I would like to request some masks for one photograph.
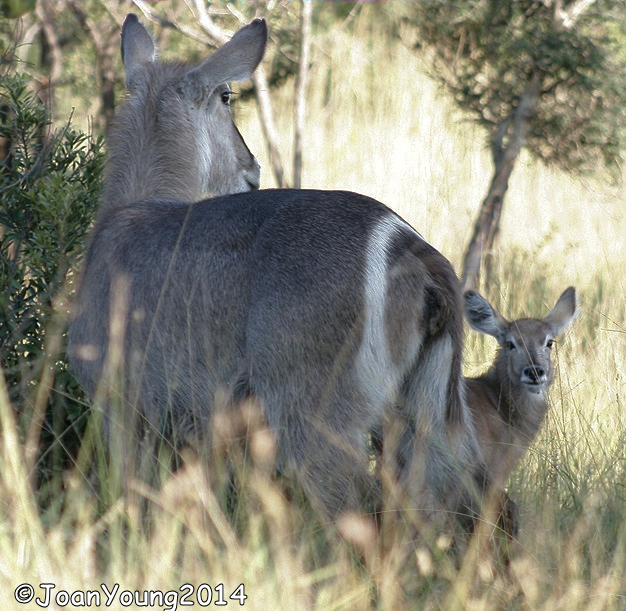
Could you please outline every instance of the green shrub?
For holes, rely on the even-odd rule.
[[[79,388],[67,368],[65,349],[65,330],[68,314],[68,299],[85,238],[96,206],[103,160],[101,141],[71,129],[69,121],[63,129],[52,131],[45,107],[31,89],[24,75],[6,75],[0,84],[0,250],[0,360],[12,403],[17,412],[21,436],[34,450],[37,459],[36,481],[42,486],[43,500],[52,492],[49,486],[79,446],[85,411]]]

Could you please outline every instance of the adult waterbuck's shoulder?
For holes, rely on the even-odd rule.
[[[151,38],[134,16],[124,24],[122,50],[130,94],[112,138],[100,212],[92,233],[76,298],[69,336],[73,370],[90,397],[104,407],[112,441],[122,437],[131,448],[138,429],[158,432],[177,448],[190,443],[210,444],[210,425],[218,409],[227,411],[251,396],[262,405],[264,418],[275,434],[281,468],[296,475],[316,508],[332,519],[380,502],[380,483],[370,469],[370,431],[401,427],[397,443],[385,443],[396,479],[412,509],[419,511],[429,498],[469,522],[480,512],[480,495],[490,487],[464,400],[462,373],[463,305],[461,288],[450,262],[401,218],[377,200],[351,192],[303,190],[250,190],[258,185],[258,166],[238,135],[228,113],[226,80],[247,78],[262,56],[266,33],[264,21],[248,25],[198,67],[190,69],[156,63]],[[223,194],[210,200],[196,201],[204,192]]]
[[[555,338],[571,323],[576,311],[576,297],[574,287],[568,287],[548,315],[541,319],[529,318],[508,321],[480,295],[472,290],[465,293],[465,310],[467,319],[474,330],[495,337],[499,345],[495,359],[488,371],[479,377],[465,379],[467,399],[483,456],[497,483],[502,487],[534,439],[544,421],[548,406],[548,390],[553,380],[553,369],[551,354]]]

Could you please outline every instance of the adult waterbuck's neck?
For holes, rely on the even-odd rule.
[[[553,379],[551,352],[556,337],[564,330],[574,317],[576,309],[575,287],[568,287],[548,315],[542,319],[528,318],[509,321],[498,312],[478,293],[471,291],[465,292],[465,313],[470,326],[475,330],[495,337],[500,345],[491,368],[479,378],[465,378],[466,392],[479,443],[488,467],[493,471],[497,480],[502,486],[532,442],[543,422],[548,408],[547,391]]]
[[[171,199],[193,202],[207,196],[247,191],[259,187],[259,164],[248,148],[233,122],[229,106],[231,93],[228,82],[248,79],[263,57],[268,31],[264,20],[256,20],[241,29],[225,44],[199,65],[191,66],[183,62],[159,62],[153,39],[134,14],[129,14],[123,24],[121,49],[129,97],[118,113],[109,137],[109,155],[99,213],[105,219],[113,209],[152,198]]]

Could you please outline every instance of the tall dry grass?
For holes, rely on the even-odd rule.
[[[133,482],[134,498],[149,500],[149,511],[110,492],[112,472],[95,416],[75,468],[66,474],[63,498],[42,517],[32,490],[6,389],[0,386],[0,600],[4,609],[38,608],[34,599],[26,606],[15,601],[19,584],[31,584],[37,598],[45,603],[45,583],[54,584],[51,607],[60,590],[67,591],[68,609],[86,603],[88,592],[99,592],[101,607],[108,601],[101,583],[111,592],[118,585],[112,608],[141,607],[145,592],[163,592],[163,599],[154,598],[152,608],[181,608],[187,584],[212,586],[213,601],[223,598],[230,606],[254,609],[354,610],[413,609],[479,610],[524,609],[577,611],[626,609],[626,502],[624,389],[626,367],[624,197],[620,188],[600,177],[572,178],[522,159],[514,172],[504,210],[502,230],[491,281],[481,289],[493,304],[510,317],[543,315],[566,286],[575,284],[581,312],[555,350],[557,370],[547,423],[528,456],[511,478],[509,492],[520,508],[520,540],[507,577],[486,578],[475,588],[473,566],[460,568],[442,539],[427,540],[397,564],[366,568],[349,548],[336,542],[298,499],[287,503],[283,485],[269,478],[263,465],[231,448],[231,467],[244,492],[233,502],[229,480],[205,472],[191,455],[175,475],[164,471],[160,491]],[[489,182],[491,167],[482,134],[461,118],[424,74],[424,59],[356,20],[356,38],[344,32],[317,36],[315,42],[303,184],[309,187],[352,189],[375,197],[392,206],[459,267],[474,215]],[[491,339],[468,332],[467,374],[485,369],[495,348]],[[267,169],[254,108],[237,109],[242,133]],[[277,107],[284,152],[291,143],[290,92],[285,88]],[[272,186],[266,169],[264,186]],[[209,589],[199,590],[205,602]]]

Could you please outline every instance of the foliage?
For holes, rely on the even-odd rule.
[[[34,9],[35,5],[35,0],[2,0],[0,3],[0,13],[2,16],[15,19]]]
[[[404,20],[418,29],[418,45],[435,50],[434,71],[460,108],[467,112],[489,132],[494,155],[498,155],[498,138],[512,120],[518,103],[534,76],[540,80],[540,99],[526,145],[535,157],[569,171],[585,170],[600,163],[615,167],[624,144],[626,121],[622,110],[626,102],[626,64],[623,53],[624,27],[624,7],[622,2],[606,1],[581,14],[573,25],[557,18],[554,3],[541,0],[523,0],[515,2],[501,2],[497,0],[446,1],[411,3],[412,12]]]
[[[4,288],[0,294],[0,361],[6,379],[10,397],[19,414],[24,434],[31,418],[38,385],[51,367],[54,375],[48,400],[41,452],[48,453],[54,441],[57,445],[45,465],[46,469],[61,467],[51,463],[52,455],[63,462],[61,449],[76,444],[75,433],[83,410],[78,389],[67,369],[63,347],[55,345],[54,336],[64,328],[67,310],[64,300],[75,272],[75,265],[97,202],[98,182],[102,166],[101,144],[68,126],[51,133],[45,107],[30,89],[26,77],[18,75],[6,75],[0,84],[0,136],[6,152],[0,168],[0,285]]]

